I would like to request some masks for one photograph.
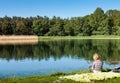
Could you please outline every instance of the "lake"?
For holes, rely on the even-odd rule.
[[[34,44],[15,44],[9,45],[11,44],[5,45],[0,45],[0,78],[17,77],[21,77],[39,75],[47,75],[58,72],[71,72],[79,70],[84,70],[89,68],[89,67],[92,63],[92,57],[94,53],[99,53],[104,63],[103,67],[106,68],[113,68],[117,66],[120,66],[120,40],[105,40],[100,39],[88,40],[84,39],[86,40],[57,40],[51,41],[53,40],[43,41],[39,41],[38,43]]]

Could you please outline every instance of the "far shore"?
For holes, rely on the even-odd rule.
[[[2,35],[4,36],[0,36],[0,44],[34,44],[38,43],[38,36],[32,36],[34,35],[30,36],[26,36],[22,35],[20,36],[12,35],[14,36],[10,36]]]
[[[30,35],[1,35],[0,38],[0,40],[37,40],[38,38],[38,36]]]
[[[120,39],[120,36],[112,35],[95,35],[91,36],[39,36],[39,41],[46,40],[54,40],[65,39],[63,40],[70,39],[108,39],[106,40],[111,39],[109,40],[116,39]]]
[[[0,44],[35,44],[39,42],[37,41],[43,41],[58,40],[63,40],[78,39],[102,39],[107,40],[105,39],[110,40],[118,39],[119,41],[120,37],[120,36],[112,35],[99,35],[85,36],[43,36],[29,35],[0,35]]]

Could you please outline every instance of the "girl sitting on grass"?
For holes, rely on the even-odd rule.
[[[91,68],[94,73],[101,72],[102,72],[102,69],[103,63],[100,59],[100,58],[99,54],[95,53],[93,56],[94,61],[91,67]]]

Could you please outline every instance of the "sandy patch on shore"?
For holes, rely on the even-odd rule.
[[[0,44],[34,44],[38,43],[38,36],[0,36]]]

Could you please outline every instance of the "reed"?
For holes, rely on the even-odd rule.
[[[32,36],[34,35],[30,36],[16,36],[12,35],[14,36],[0,36],[0,44],[34,44],[38,43],[38,36]]]

